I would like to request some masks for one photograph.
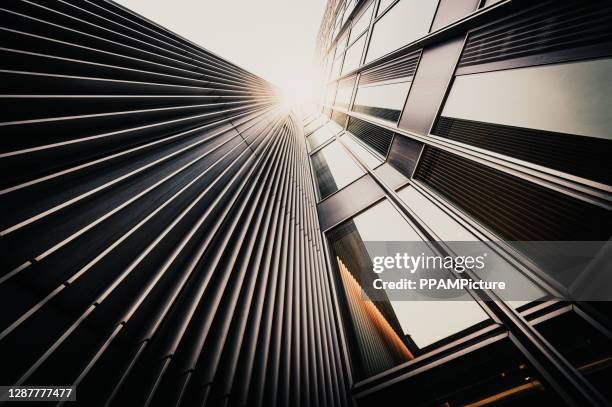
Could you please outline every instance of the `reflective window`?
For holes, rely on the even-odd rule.
[[[334,105],[344,108],[348,108],[352,94],[356,78],[354,75],[353,77],[345,79],[339,82],[338,88]]]
[[[342,25],[343,27],[349,17],[354,7],[354,2],[352,1],[347,1],[346,8],[343,17],[341,26]]]
[[[308,143],[311,150],[315,149],[322,144],[330,139],[336,134],[340,132],[342,128],[334,122],[330,121],[329,123],[321,127],[310,135],[307,138]]]
[[[348,37],[346,33],[338,40],[337,47],[336,56],[340,55],[340,53],[341,53],[346,49]]]
[[[438,2],[437,0],[401,0],[382,16],[380,20],[375,23],[369,48],[367,53],[366,62],[372,61],[421,37],[427,34],[436,10]]]
[[[367,114],[394,122],[398,120],[412,82],[408,81],[399,82],[397,81],[392,81],[388,83],[384,82],[359,86],[355,99],[353,110],[358,112]]]
[[[336,134],[340,133],[343,129],[343,126],[342,126],[337,123],[333,121],[330,121],[327,125],[327,126],[330,130]]]
[[[362,35],[354,44],[350,46],[346,53],[344,64],[341,71],[341,75],[345,73],[349,72],[359,67],[365,42],[367,35]]]
[[[326,66],[325,70],[328,74],[327,76],[328,80],[331,80],[331,73],[334,65],[335,59],[334,61],[335,52],[335,48],[333,48],[328,54],[326,61]]]
[[[332,43],[334,39],[335,39],[339,31],[339,22],[338,24],[334,26],[332,33],[331,40]]]
[[[424,223],[428,225],[441,240],[450,242],[457,241],[474,241],[478,240],[474,235],[456,221],[449,215],[433,203],[419,192],[413,186],[409,186],[402,189],[398,194],[403,201],[422,219]]]
[[[336,264],[343,281],[346,296],[353,297],[357,291],[357,298],[348,298],[354,305],[351,310],[351,317],[360,318],[364,325],[372,324],[372,327],[364,327],[368,332],[359,332],[361,328],[357,328],[357,336],[367,338],[376,330],[383,339],[376,352],[396,353],[395,347],[405,347],[410,355],[408,359],[418,350],[474,325],[487,319],[486,313],[466,294],[458,301],[432,301],[430,297],[419,300],[402,301],[396,300],[376,301],[377,314],[364,316],[360,314],[372,314],[364,311],[372,303],[365,291],[355,290],[350,286],[357,284],[371,284],[377,276],[372,272],[373,256],[366,242],[376,242],[421,241],[420,236],[389,202],[385,200],[341,225],[329,233],[330,244]],[[384,319],[382,324],[373,320]]]
[[[320,116],[316,118],[307,123],[304,128],[305,134],[309,134],[316,130],[328,121],[328,119],[322,116]]]
[[[334,63],[334,61],[330,56],[329,60],[326,65],[325,69],[322,71],[325,73],[325,77],[327,81],[331,81],[333,79],[332,76],[332,71]]]
[[[513,69],[466,75],[456,77],[442,113],[443,116],[478,121],[608,139],[612,139],[612,116],[609,111],[612,104],[612,58]]]
[[[344,128],[345,124],[346,126],[347,118],[348,117],[345,113],[335,110],[334,110],[331,116],[331,120],[338,124],[340,127]]]
[[[449,247],[460,254],[467,247],[459,242],[479,241],[475,236],[434,203],[411,186],[407,186],[398,192],[399,197],[411,208],[424,224],[428,225],[441,241],[445,241]],[[536,298],[543,297],[545,293],[529,279],[512,267],[508,266],[488,269],[488,274],[480,277],[486,280],[493,281],[505,281],[516,290],[521,292],[521,298]],[[497,294],[515,308],[526,304],[530,301],[517,300],[516,295],[512,296],[502,290],[498,290]],[[506,263],[500,256],[490,253],[491,259],[495,256],[495,262]]]
[[[352,26],[349,38],[349,43],[355,39],[366,29],[367,29],[370,23],[373,7],[374,1],[357,19],[353,26]]]
[[[342,188],[363,175],[363,171],[340,145],[336,140],[330,144],[311,156],[313,169],[317,182],[320,200]]]
[[[338,12],[337,12],[335,24],[336,28],[338,28],[341,24],[344,13],[345,6],[344,4],[339,7],[338,8]]]
[[[397,122],[413,80],[420,55],[420,51],[416,51],[400,56],[388,62],[366,70],[361,73],[353,110],[358,112],[367,114],[393,122]]]
[[[382,164],[382,160],[365,146],[362,143],[349,133],[347,132],[341,136],[341,140],[347,145],[350,150],[354,153],[365,163],[368,168],[373,169],[377,167]]]
[[[351,116],[347,126],[347,130],[375,151],[382,157],[386,157],[393,139],[393,132],[363,120]]]
[[[335,59],[333,67],[331,73],[330,79],[332,79],[332,80],[336,78],[340,75],[340,71],[342,66],[342,63],[343,55],[341,55]]]
[[[394,1],[395,0],[381,0],[380,3],[377,13],[377,16],[381,15]]]
[[[333,105],[334,97],[336,90],[337,83],[331,83],[333,84],[328,85],[326,91],[324,102],[325,105],[329,106]]]

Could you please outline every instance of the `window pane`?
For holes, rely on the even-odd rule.
[[[340,25],[339,23],[334,26],[333,31],[331,38],[331,43],[335,39],[339,31],[339,27]]]
[[[351,116],[347,128],[347,130],[374,150],[378,152],[382,157],[386,157],[393,139],[393,132],[363,120]]]
[[[346,52],[346,55],[343,67],[341,73],[342,75],[355,69],[359,67],[364,46],[366,38],[366,35],[362,35]]]
[[[354,7],[354,2],[352,1],[347,1],[347,4],[345,4],[346,8],[343,16],[342,23],[341,25],[344,26]]]
[[[327,118],[323,117],[324,116],[320,116],[307,123],[304,128],[305,134],[310,134],[328,121]]]
[[[380,3],[377,13],[377,16],[382,14],[389,6],[395,0],[381,0]]]
[[[474,241],[478,240],[475,236],[445,212],[420,193],[412,186],[407,186],[397,193],[403,201],[411,208],[424,223],[428,225],[441,240],[450,242],[459,241]]]
[[[363,175],[363,171],[361,169],[341,146],[336,141],[327,146],[312,156],[312,163],[318,187],[320,199],[324,198],[342,188]]]
[[[371,61],[407,44],[427,34],[437,7],[438,0],[402,0],[396,4],[374,25],[373,30],[372,37],[366,59],[367,62]]]
[[[334,105],[344,108],[348,108],[352,94],[356,78],[354,75],[353,77],[340,81]]]
[[[406,81],[404,82],[397,82],[385,84],[365,85],[359,87],[356,96],[353,108],[354,111],[371,115],[394,122],[398,120],[412,82]]]
[[[329,236],[334,258],[343,282],[346,294],[353,305],[351,309],[351,318],[362,318],[360,307],[368,307],[371,302],[365,293],[358,289],[356,298],[351,286],[355,284],[371,284],[375,277],[372,270],[372,258],[374,254],[369,252],[364,242],[422,241],[420,237],[389,202],[385,200],[362,213],[330,232]],[[375,305],[380,315],[375,318],[384,317],[387,328],[379,331],[379,335],[386,338],[383,342],[395,343],[398,337],[411,353],[487,319],[487,314],[466,294],[462,301],[433,301],[425,299],[418,301],[376,301]],[[359,332],[361,328],[357,328],[357,336],[366,341],[371,338],[371,331]],[[382,352],[394,353],[394,346],[381,344]]]
[[[410,185],[398,192],[399,197],[412,209],[423,222],[431,228],[441,241],[445,241],[451,249],[460,254],[470,255],[463,252],[467,246],[457,242],[478,241],[476,237],[447,213]],[[495,263],[507,265],[503,267],[489,268],[486,275],[481,275],[475,270],[476,274],[485,280],[494,281],[504,281],[513,288],[513,292],[521,292],[521,298],[542,298],[546,293],[517,270],[509,265],[498,255],[492,252],[489,259],[495,258]],[[519,301],[515,298],[509,298],[510,293],[503,290],[496,290],[497,294],[515,308],[529,303],[529,301]]]
[[[455,80],[443,110],[442,116],[471,120],[607,139],[612,139],[612,116],[609,111],[612,104],[612,58],[514,69],[459,76]]]
[[[306,138],[312,151],[325,142],[330,139],[342,129],[335,122],[331,122],[320,128]]]
[[[325,75],[325,79],[330,82],[333,78],[332,77],[332,72],[334,64],[334,60],[330,60],[326,67],[324,71]]]
[[[325,68],[329,71],[331,71],[331,69],[334,63],[335,59],[335,53],[336,49],[335,47],[331,49],[327,55],[327,60],[326,64],[327,68]]]
[[[335,92],[336,92],[336,88],[337,84],[333,83],[329,85],[328,86],[326,90],[326,96],[325,94],[324,104],[330,106],[333,104]]]
[[[351,29],[349,40],[349,43],[355,39],[369,26],[371,18],[374,3],[370,4],[370,5],[358,18]]]
[[[335,79],[340,75],[340,71],[342,64],[343,55],[338,56],[334,62],[334,64],[331,73],[330,79]]]
[[[331,120],[336,123],[342,128],[346,125],[347,117],[348,116],[344,113],[336,110],[334,110],[331,116]]]
[[[338,8],[338,12],[337,12],[335,25],[338,27],[340,26],[342,21],[342,16],[343,18],[344,14],[345,5],[343,4]]]
[[[334,121],[330,121],[326,126],[335,134],[337,134],[343,130],[343,129],[344,128]]]
[[[347,35],[346,33],[338,40],[337,47],[336,56],[340,55],[346,48],[347,44]]]
[[[345,133],[345,134],[341,136],[341,139],[348,147],[352,151],[371,169],[375,168],[382,163],[382,160],[378,158],[375,154],[365,147],[358,141],[349,133]]]

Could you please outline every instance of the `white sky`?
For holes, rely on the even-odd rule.
[[[314,77],[312,62],[316,37],[326,2],[325,0],[115,0],[115,1],[207,49],[280,86],[292,86],[292,83]]]

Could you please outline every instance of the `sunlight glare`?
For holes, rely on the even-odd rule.
[[[308,110],[318,103],[322,93],[323,85],[319,74],[313,70],[312,71],[294,72],[295,76],[288,76],[277,82],[279,89],[279,95],[281,107],[284,111],[297,110],[303,111]]]

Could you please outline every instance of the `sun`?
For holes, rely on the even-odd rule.
[[[297,110],[303,111],[311,108],[320,102],[323,88],[322,82],[317,74],[313,72],[296,72],[296,76],[289,76],[277,82],[281,109],[286,111]]]

